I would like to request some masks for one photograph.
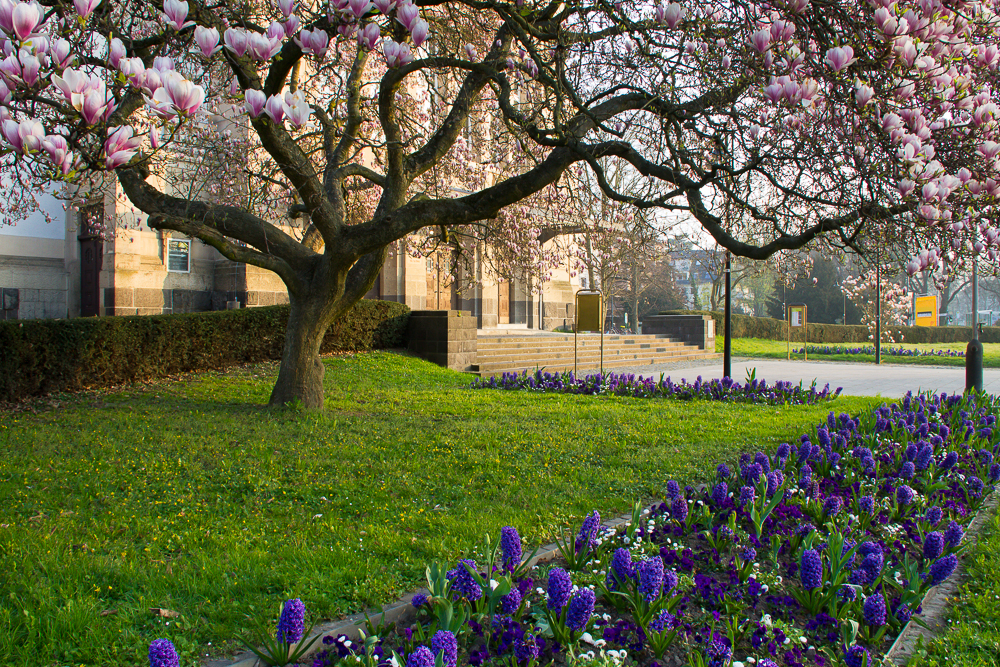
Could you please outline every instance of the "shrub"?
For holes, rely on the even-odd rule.
[[[896,342],[920,344],[967,342],[971,339],[971,327],[945,326],[941,327],[889,327]],[[749,316],[735,313],[731,316],[733,338],[755,338],[785,341],[787,337],[786,323],[782,320]],[[829,344],[846,343],[871,343],[869,328],[861,325],[810,324],[808,326],[808,342]],[[696,314],[709,315],[716,321],[716,337],[722,337],[724,329],[724,313],[717,311],[696,311],[675,310],[659,313],[665,315],[687,315]],[[986,343],[1000,342],[1000,327],[983,327],[980,341]],[[792,342],[802,343],[802,330],[792,331]]]
[[[17,320],[0,322],[0,401],[14,401],[58,391],[72,391],[162,377],[181,372],[222,368],[233,365],[280,358],[289,309],[287,305],[236,310],[172,315],[84,318],[65,320]],[[410,308],[393,302],[362,300],[327,331],[321,352],[364,350],[403,346]]]

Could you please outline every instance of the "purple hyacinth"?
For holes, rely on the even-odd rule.
[[[680,488],[678,482],[675,480],[668,480],[666,488],[666,498],[671,500],[677,497],[681,493]]]
[[[425,646],[419,646],[407,656],[406,667],[435,667],[435,657],[431,650]]]
[[[709,658],[706,662],[706,667],[725,667],[730,664],[732,657],[732,649],[725,642],[720,639],[713,639],[707,648],[706,655]]]
[[[518,663],[528,663],[538,658],[539,654],[539,648],[534,636],[530,634],[526,634],[521,638],[514,641],[514,654]]]
[[[617,585],[619,581],[624,582],[631,579],[634,574],[634,569],[631,558],[631,554],[628,549],[622,548],[618,548],[613,555],[610,567],[607,576],[606,583],[608,590],[617,590]]]
[[[520,606],[522,601],[522,596],[518,588],[514,587],[509,593],[501,597],[499,607],[501,613],[508,615],[515,613]]]
[[[957,566],[957,558],[955,554],[949,554],[934,562],[929,569],[929,575],[933,585],[938,585],[947,579],[954,571]]]
[[[961,542],[964,536],[964,529],[955,521],[951,521],[944,535],[946,545],[952,548],[956,548]]]
[[[150,667],[179,667],[179,657],[172,642],[167,639],[160,638],[153,641],[150,645],[148,655]]]
[[[688,505],[686,499],[683,495],[679,495],[672,500],[670,508],[671,517],[682,524],[686,522],[688,515]]]
[[[800,476],[799,479],[799,486],[804,488],[810,484],[812,480],[812,474],[813,472],[811,468],[808,464],[803,464],[799,471]]]
[[[925,444],[920,450],[914,460],[915,468],[920,471],[926,470],[929,466],[933,458],[933,450],[930,444]]]
[[[511,572],[517,568],[520,564],[523,556],[522,546],[522,542],[517,530],[509,525],[501,528],[500,546],[501,546],[503,565],[506,571]]]
[[[859,511],[865,514],[873,514],[875,509],[875,505],[874,500],[872,496],[863,496],[858,500]]]
[[[433,636],[431,642],[431,649],[435,657],[441,656],[444,667],[457,667],[458,646],[456,636],[451,632],[447,630],[438,630]]]
[[[731,472],[729,468],[726,464],[719,464],[716,469],[717,478],[719,481],[723,481],[730,477]]]
[[[1000,463],[993,463],[990,468],[987,475],[987,481],[991,484],[997,484],[1000,480]]]
[[[675,617],[665,609],[649,622],[649,631],[656,634],[661,634],[671,628],[675,621]]]
[[[763,658],[758,663],[758,667],[778,667],[777,663],[772,660],[768,658]]]
[[[973,493],[977,494],[981,493],[984,487],[984,483],[979,477],[975,476],[971,476],[967,478],[967,483],[969,488]]]
[[[721,507],[725,502],[728,496],[728,487],[726,482],[719,482],[713,489],[711,497],[713,504],[717,507]]]
[[[572,582],[569,573],[565,570],[561,568],[554,568],[549,572],[548,583],[548,608],[556,611],[560,611],[569,603],[572,587]]]
[[[659,555],[655,555],[638,563],[635,569],[639,585],[639,592],[645,597],[647,601],[651,601],[657,597],[662,590],[664,573],[663,562]]]
[[[904,452],[904,456],[907,461],[913,461],[918,453],[918,449],[915,444],[911,444],[913,443],[907,445]]]
[[[740,492],[740,507],[744,507],[754,502],[755,496],[755,491],[753,487],[747,486],[742,486]]]
[[[776,451],[776,455],[778,459],[785,459],[789,456],[791,452],[790,445],[787,443],[781,443],[778,447]]]
[[[865,667],[871,664],[871,658],[867,649],[861,646],[856,645],[847,649],[844,653],[844,661],[847,667]]]
[[[852,586],[846,585],[842,585],[838,592],[838,596],[845,602],[850,602],[854,601],[857,597],[857,593],[856,589]]]
[[[913,463],[909,461],[905,461],[901,467],[899,473],[898,477],[905,480],[909,480],[913,478],[915,474],[915,467]]]
[[[938,559],[942,554],[944,549],[944,538],[941,532],[935,531],[930,533],[924,538],[923,547],[923,558],[929,561]]]
[[[992,464],[993,460],[993,453],[986,449],[980,449],[977,455],[980,465],[985,466]]]
[[[572,597],[569,603],[566,620],[567,627],[578,632],[585,630],[593,614],[596,597],[594,591],[588,588],[580,588]]]
[[[880,627],[886,623],[886,607],[884,598],[881,593],[876,593],[869,596],[865,601],[863,611],[866,624],[871,627]]]
[[[761,467],[762,473],[766,475],[770,470],[770,461],[767,455],[762,452],[759,452],[755,455],[754,462]]]
[[[808,590],[819,588],[822,584],[822,578],[823,570],[821,558],[816,550],[812,549],[808,549],[802,554],[800,572],[801,582],[804,588]]]
[[[585,518],[577,537],[575,545],[578,552],[585,551],[591,549],[595,546],[595,542],[600,526],[600,516],[596,510]]]
[[[664,571],[663,580],[663,586],[662,591],[664,596],[668,596],[671,591],[678,585],[679,581],[678,575],[674,572],[670,570]]]
[[[842,508],[842,500],[837,496],[832,496],[827,498],[823,506],[823,512],[825,516],[832,517],[838,515]]]
[[[303,602],[299,598],[287,600],[284,604],[277,628],[277,640],[282,643],[291,644],[298,642],[303,638],[304,628],[305,607]]]
[[[745,562],[749,562],[751,563],[755,561],[757,557],[757,553],[755,549],[751,546],[747,546],[742,550],[740,554],[740,558]]]
[[[950,469],[956,465],[958,461],[958,453],[954,451],[950,451],[945,458],[940,466],[940,471],[946,471]]]
[[[912,488],[906,485],[901,485],[896,490],[896,501],[899,506],[905,507],[911,504],[914,499],[914,492]]]
[[[764,473],[761,465],[757,463],[753,463],[746,467],[744,475],[744,479],[748,484],[755,485]]]
[[[479,570],[474,560],[468,559],[459,560],[457,567],[447,572],[446,577],[452,581],[452,590],[460,596],[465,598],[472,602],[479,600],[483,594],[481,586],[476,582],[469,569]]]
[[[896,618],[900,623],[905,625],[908,621],[909,622],[912,616],[912,611],[909,606],[905,604],[901,604],[897,609],[895,613]]]
[[[771,471],[766,476],[766,495],[770,498],[775,494],[781,483],[779,476],[781,471]]]
[[[428,601],[427,596],[423,594],[417,593],[412,597],[411,601],[411,605],[415,608],[419,608],[425,605]]]
[[[934,506],[929,508],[925,514],[924,520],[932,526],[938,524],[941,520],[943,516],[943,512],[941,508],[937,506]]]

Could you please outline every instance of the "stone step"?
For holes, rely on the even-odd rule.
[[[530,366],[537,364],[541,365],[547,362],[573,361],[574,357],[573,351],[563,352],[540,352],[525,354],[511,354],[477,355],[476,362],[481,365],[488,364],[512,364]],[[604,359],[609,360],[650,358],[665,359],[665,361],[695,357],[706,353],[697,349],[682,349],[680,350],[645,350],[605,352]],[[576,356],[578,361],[588,362],[592,361],[599,362],[601,356],[599,351],[583,352],[579,350]]]
[[[504,367],[495,367],[491,364],[487,365],[476,364],[471,367],[469,372],[473,374],[486,377],[511,372],[521,373],[525,371],[533,372],[537,369],[541,369],[546,372],[557,372],[570,371],[574,369],[574,365],[570,359],[569,363],[561,362],[547,364],[525,365],[510,364]],[[665,363],[672,361],[709,360],[720,359],[721,355],[714,353],[703,353],[695,355],[689,355],[674,357],[641,357],[637,359],[605,359],[603,366],[605,370],[620,367],[632,367]],[[580,372],[586,371],[592,373],[600,368],[599,360],[593,360],[588,363],[578,362],[577,367]]]

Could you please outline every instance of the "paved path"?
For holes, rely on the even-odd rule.
[[[965,370],[963,366],[930,366],[895,364],[882,364],[789,361],[769,359],[733,358],[732,375],[738,381],[744,381],[749,369],[756,369],[756,379],[765,379],[770,383],[781,380],[808,385],[815,379],[819,387],[829,383],[832,390],[843,386],[843,393],[849,395],[878,395],[895,398],[903,396],[907,391],[930,390],[937,392],[962,393],[965,385]],[[663,372],[675,381],[683,378],[692,381],[700,374],[704,380],[722,377],[722,360],[705,362],[675,363],[610,369],[616,372],[625,372],[657,377]],[[989,393],[1000,394],[1000,369],[984,369],[984,389]]]

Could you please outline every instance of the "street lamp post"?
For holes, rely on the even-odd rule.
[[[725,302],[724,325],[724,377],[731,377],[732,373],[731,364],[731,253],[727,249],[726,253],[725,274]]]

